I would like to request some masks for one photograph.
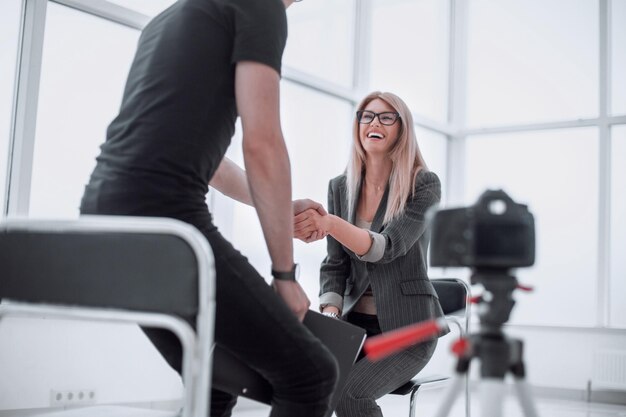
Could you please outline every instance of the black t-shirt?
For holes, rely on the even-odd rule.
[[[97,214],[159,215],[178,218],[195,223],[209,219],[205,199],[209,182],[230,144],[237,115],[234,86],[235,64],[240,61],[256,61],[270,66],[280,73],[282,56],[287,36],[287,25],[284,5],[281,0],[181,0],[151,21],[142,32],[128,78],[119,115],[109,125],[106,138],[81,203],[81,213]]]

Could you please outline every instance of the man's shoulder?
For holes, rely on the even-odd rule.
[[[246,15],[252,13],[251,18],[254,17],[265,19],[270,16],[273,16],[277,18],[284,16],[286,19],[286,10],[282,0],[212,0],[221,7],[227,8],[233,10],[237,13]]]
[[[265,21],[270,17],[275,17],[271,19],[273,23],[281,23],[283,16],[286,20],[286,11],[282,0],[186,0],[184,4],[187,10],[201,11],[203,14],[207,14],[213,17],[219,17],[231,19],[249,19]],[[247,29],[254,26],[247,25],[240,29]],[[212,16],[217,13],[220,16]]]

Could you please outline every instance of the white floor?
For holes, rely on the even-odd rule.
[[[614,405],[568,400],[562,400],[542,398],[535,398],[540,417],[626,417],[626,405]],[[416,402],[416,417],[429,417],[434,416],[439,408],[440,401],[444,390],[438,389],[436,390],[429,390],[419,393]],[[385,417],[408,417],[409,404],[408,396],[401,396],[389,395],[382,398],[379,403]],[[242,398],[233,411],[233,417],[267,417],[269,413],[269,407]],[[504,401],[504,408],[503,417],[524,417],[516,397],[507,397]],[[464,417],[464,402],[462,398],[458,398],[455,402],[449,417]],[[471,413],[472,417],[481,417],[480,405],[473,394],[472,399]]]

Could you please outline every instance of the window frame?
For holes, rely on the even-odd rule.
[[[597,118],[472,129],[466,129],[467,54],[468,6],[466,0],[447,0],[449,4],[448,114],[446,123],[438,123],[418,114],[414,114],[415,125],[445,135],[447,149],[446,186],[448,191],[446,205],[463,204],[464,189],[463,176],[465,161],[465,144],[469,136],[513,132],[594,126],[599,129],[600,139],[599,166],[599,210],[598,235],[599,247],[597,271],[596,328],[610,328],[610,294],[611,162],[611,126],[626,125],[626,115],[611,115],[611,0],[599,0],[599,80],[599,114]],[[126,7],[103,0],[22,0],[22,8],[15,87],[8,152],[6,184],[2,210],[2,216],[26,215],[28,213],[42,55],[47,2],[51,1],[139,30],[146,25],[150,17]],[[346,101],[355,106],[367,92],[369,74],[367,69],[369,40],[369,24],[371,20],[371,0],[355,1],[354,46],[353,50],[354,70],[352,88],[343,87],[289,67],[284,68],[283,77],[297,84]]]

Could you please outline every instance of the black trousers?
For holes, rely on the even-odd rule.
[[[267,379],[274,389],[271,417],[321,417],[326,415],[338,375],[337,361],[326,347],[301,324],[282,300],[250,264],[247,259],[230,244],[209,221],[204,226],[196,224],[197,228],[205,235],[214,253],[216,272],[216,297],[215,342],[249,365]],[[143,329],[170,365],[180,373],[181,368],[182,350],[177,338],[167,330]],[[98,199],[98,205],[90,204],[91,199],[83,199],[81,214],[101,214],[165,216],[161,213],[139,212],[124,207],[125,204],[102,204],[103,199]],[[211,417],[230,417],[237,398],[230,394],[213,389],[211,393]]]

